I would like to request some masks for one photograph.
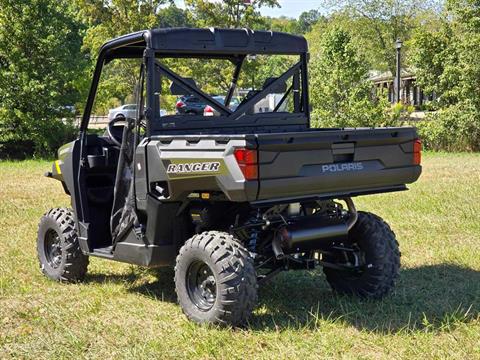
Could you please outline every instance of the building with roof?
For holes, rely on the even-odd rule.
[[[416,82],[417,78],[413,70],[411,69],[401,69],[401,103],[408,105],[412,105],[419,108],[427,102],[435,100],[435,94],[425,94],[421,88]],[[395,103],[395,84],[394,86],[395,76],[389,71],[384,72],[372,71],[371,70],[369,80],[373,82],[374,86],[374,91],[376,95],[383,94],[387,94],[388,99],[391,103]]]

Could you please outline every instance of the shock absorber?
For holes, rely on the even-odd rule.
[[[256,227],[252,227],[249,231],[249,239],[247,249],[252,253],[256,253],[259,234],[259,229]],[[257,210],[256,214],[252,216],[252,218],[248,222],[253,224],[258,223],[261,219],[261,217],[260,210]]]
[[[251,228],[249,242],[247,248],[250,251],[248,252],[254,253],[256,252],[256,248],[258,237],[258,230],[255,228],[253,228],[252,230]]]

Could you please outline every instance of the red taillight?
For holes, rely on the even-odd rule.
[[[414,139],[413,150],[413,164],[416,165],[420,165],[421,163],[421,158],[422,144],[420,139],[416,139],[415,141]]]
[[[246,180],[253,180],[258,179],[258,160],[257,151],[243,148],[239,148],[234,151],[234,155],[241,170]]]
[[[204,109],[204,111],[203,115],[206,116],[214,116],[214,110],[211,106],[207,105]]]
[[[184,103],[181,101],[177,101],[176,106],[175,104],[176,108],[181,108],[186,106],[185,103]]]
[[[236,159],[239,164],[256,164],[257,162],[257,151],[255,150],[251,150],[240,148],[242,149],[236,149],[234,153]]]

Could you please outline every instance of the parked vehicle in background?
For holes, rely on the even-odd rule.
[[[66,105],[58,108],[58,111],[63,114],[71,114],[75,115],[76,111],[76,109],[74,105]]]
[[[134,104],[125,104],[113,109],[109,110],[108,116],[108,120],[110,121],[116,118],[134,118],[136,114],[136,105]]]
[[[218,116],[221,114],[211,106],[210,105],[206,105],[204,109],[203,115],[206,116]],[[239,102],[238,98],[232,98],[228,107],[230,110],[235,111],[239,105],[240,102]],[[225,96],[213,96],[212,98],[222,104],[224,104],[225,100]]]
[[[262,112],[266,113],[273,112],[278,105],[279,105],[277,112],[282,112],[286,111],[287,107],[287,103],[280,103],[282,98],[284,94],[280,93],[276,94],[271,94],[267,95],[264,99],[261,100],[255,105],[254,110],[255,113],[262,113]]]
[[[197,97],[190,95],[186,95],[180,97],[177,101],[175,107],[178,114],[183,114],[202,115],[207,104],[203,101]]]
[[[137,109],[135,104],[125,104],[114,109],[110,109],[108,115],[108,120],[110,121],[117,118],[135,118]],[[167,115],[167,111],[163,109],[160,109],[160,116],[165,116]]]

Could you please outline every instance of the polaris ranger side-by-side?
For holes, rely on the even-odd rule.
[[[78,139],[59,148],[58,159],[46,175],[60,181],[71,198],[72,209],[56,208],[46,213],[40,221],[37,246],[42,272],[54,280],[75,282],[84,279],[90,255],[148,267],[175,266],[175,285],[179,303],[187,317],[193,321],[235,325],[244,323],[255,306],[258,286],[282,270],[323,268],[327,281],[336,292],[380,299],[392,289],[400,268],[400,253],[394,233],[379,216],[356,210],[351,197],[403,190],[421,175],[421,146],[414,128],[310,129],[310,108],[308,92],[308,47],[303,37],[274,32],[243,29],[195,29],[175,28],[135,32],[107,42],[101,49],[82,120]],[[139,59],[139,78],[136,94],[136,118],[112,119],[104,136],[86,133],[103,66],[117,59]],[[198,66],[211,59],[231,64],[231,84],[220,102],[194,79],[180,75],[173,65],[192,60]],[[293,60],[278,76],[267,77],[261,86],[251,87],[232,111],[232,96],[238,93],[241,74],[249,69],[249,60],[280,55]],[[167,91],[176,96],[193,95],[215,110],[215,116],[180,114],[160,116],[160,106]]]

